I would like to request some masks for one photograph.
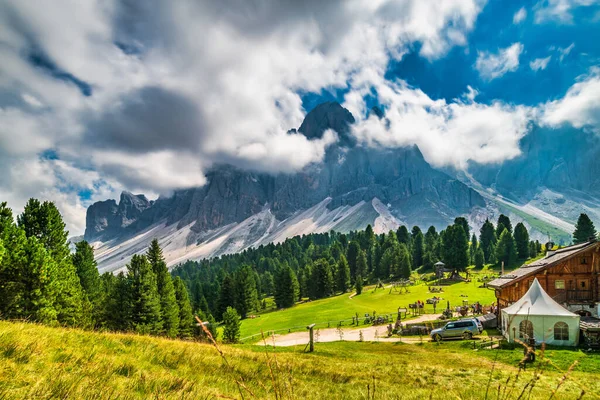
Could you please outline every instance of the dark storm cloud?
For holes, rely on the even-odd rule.
[[[195,151],[199,150],[204,130],[199,110],[192,101],[180,94],[158,87],[144,87],[124,97],[119,104],[112,107],[100,115],[91,116],[86,135],[85,142],[99,148],[112,149],[117,149],[124,152],[141,153],[168,149],[186,151]]]

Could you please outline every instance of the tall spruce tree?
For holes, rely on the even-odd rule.
[[[318,299],[330,296],[333,292],[333,278],[331,268],[327,260],[322,258],[315,262],[313,266],[312,277],[312,282],[314,286],[313,292],[312,294],[314,299]]]
[[[192,336],[194,325],[194,319],[187,289],[180,277],[175,277],[173,280],[173,284],[179,312],[179,317],[178,336],[184,338],[188,338]]]
[[[396,273],[397,276],[404,279],[408,279],[411,274],[411,258],[410,253],[407,247],[404,243],[399,243],[398,263]]]
[[[336,278],[336,287],[339,292],[345,293],[350,287],[350,270],[347,262],[344,256],[341,255],[337,265]],[[361,254],[365,254],[359,250],[359,258]]]
[[[157,239],[153,239],[146,254],[146,257],[151,266],[156,277],[157,289],[160,300],[160,305],[162,328],[165,335],[171,338],[178,336],[179,318],[179,311],[173,283],[170,275],[161,249]]]
[[[409,249],[411,246],[411,237],[409,232],[406,226],[402,225],[397,229],[396,234],[397,241],[400,243],[404,243]]]
[[[469,250],[468,239],[461,224],[455,224],[448,227],[445,231],[443,236],[444,256],[444,261],[446,265],[458,271],[465,271],[467,266],[469,265]]]
[[[101,278],[97,268],[97,264],[94,258],[94,252],[92,246],[89,245],[87,241],[81,241],[75,244],[76,249],[72,256],[72,262],[74,266],[83,290],[88,299],[91,306],[91,320],[93,325],[97,327],[100,322],[102,314],[104,295],[103,286]]]
[[[358,241],[353,240],[349,243],[347,253],[347,262],[349,267],[351,279],[354,280],[356,276],[357,272],[357,262],[359,253],[361,250],[360,245]]]
[[[24,231],[7,219],[2,224],[2,230],[0,234],[3,250],[3,255],[0,261],[0,316],[4,318],[24,318],[45,323],[54,323],[57,319],[57,313],[55,307],[55,302],[57,287],[56,277],[57,273],[54,261],[48,254],[43,245],[34,237],[27,238]]]
[[[248,314],[258,309],[258,295],[256,287],[255,276],[252,267],[246,265],[237,271],[235,278],[236,290],[235,307],[242,319],[246,318]]]
[[[71,259],[68,239],[68,233],[65,229],[65,224],[60,213],[54,204],[48,201],[41,203],[35,199],[30,199],[26,205],[23,212],[17,219],[19,227],[24,231],[27,237],[35,237],[45,248],[50,257],[54,260],[56,267],[56,276],[55,280],[56,290],[55,308],[57,312],[58,321],[62,324],[72,326],[83,326],[91,324],[91,307],[84,293]]]
[[[501,214],[498,219],[496,227],[496,236],[499,240],[499,238],[503,230],[504,229],[509,230],[508,231],[512,236],[513,230],[512,224],[508,216]]]
[[[504,262],[505,266],[509,266],[517,260],[517,250],[516,246],[515,241],[511,233],[505,228],[502,232],[499,239],[498,243],[496,247],[496,258],[498,263]]]
[[[275,274],[275,292],[274,299],[278,308],[285,308],[292,307],[298,299],[299,293],[299,283],[295,273],[286,263],[277,270]],[[307,293],[309,288],[304,288]]]
[[[527,229],[523,223],[519,222],[515,227],[514,234],[514,238],[516,246],[518,257],[520,259],[528,259],[530,251],[529,250],[529,235]]]
[[[480,247],[484,250],[485,261],[491,264],[490,257],[494,250],[497,238],[493,224],[487,219],[486,220],[480,230]]]
[[[362,278],[367,276],[368,272],[368,265],[367,256],[365,251],[361,250],[358,256],[357,263],[357,278],[359,274]]]
[[[463,229],[467,238],[471,237],[470,236],[470,230],[468,222],[465,217],[459,217],[455,218],[454,222],[455,226],[457,224],[461,226],[462,226]]]
[[[220,287],[220,291],[218,304],[217,309],[217,320],[222,320],[223,315],[228,307],[235,307],[236,301],[236,289],[234,279],[230,275],[226,275],[223,279]]]
[[[105,313],[104,320],[105,324],[109,329],[119,331],[130,331],[134,329],[134,294],[132,286],[134,279],[125,276],[123,272],[119,273],[116,277],[108,272],[102,275],[104,286],[108,290],[105,302]]]
[[[595,239],[597,237],[597,233],[595,227],[593,223],[586,213],[581,213],[577,221],[573,235],[573,243],[576,244],[584,243],[588,241],[593,238]]]
[[[412,265],[416,268],[423,265],[423,258],[425,249],[424,248],[424,238],[423,234],[421,230],[418,226],[414,226],[412,230]]]
[[[145,255],[134,255],[127,266],[128,276],[130,283],[132,310],[132,320],[134,328],[138,333],[156,335],[163,333],[163,322],[161,312],[160,296],[158,292],[156,276],[151,265]]]
[[[479,269],[482,268],[483,268],[485,262],[485,258],[483,250],[482,250],[480,246],[476,251],[475,253],[474,260],[475,267]]]
[[[470,260],[470,264],[474,264],[474,261],[475,255],[479,247],[477,237],[475,233],[473,233],[471,239],[470,245],[469,248]]]
[[[239,315],[235,309],[231,307],[227,307],[227,308],[223,315],[223,323],[224,327],[223,332],[223,338],[226,343],[236,343],[239,341],[241,324]]]

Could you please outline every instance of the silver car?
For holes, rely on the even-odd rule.
[[[442,328],[432,330],[430,335],[433,340],[438,341],[449,338],[461,338],[467,340],[480,333],[478,325],[474,319],[464,319],[461,320],[449,322]]]

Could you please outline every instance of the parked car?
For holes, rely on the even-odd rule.
[[[480,330],[477,323],[474,319],[464,319],[456,321],[448,322],[444,327],[432,330],[430,336],[433,340],[438,341],[449,338],[461,338],[467,340],[480,333]]]
[[[473,318],[473,319],[475,322],[479,331],[479,333],[482,333],[483,331],[483,326],[481,322],[478,318]]]

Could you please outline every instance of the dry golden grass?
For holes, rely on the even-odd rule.
[[[522,355],[522,350],[476,351],[466,342],[425,343],[421,345],[409,344],[340,342],[316,345],[316,353],[303,353],[301,348],[274,349],[258,346],[220,346],[222,357],[212,345],[124,334],[93,333],[74,329],[52,328],[32,324],[1,321],[0,326],[0,399],[46,398],[119,399],[153,398],[158,399],[268,398],[273,399],[450,399],[483,399],[487,390],[489,399],[519,398],[547,399],[553,396],[559,399],[577,399],[585,389],[585,398],[597,398],[599,391],[600,356],[567,350],[545,350],[544,359],[519,373],[518,363]]]

